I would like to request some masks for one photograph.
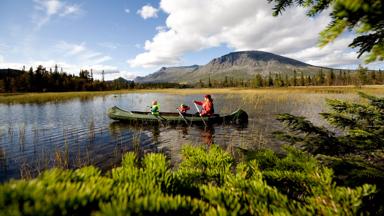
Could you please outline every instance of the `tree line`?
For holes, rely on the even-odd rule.
[[[60,73],[57,65],[52,69],[47,70],[46,68],[40,65],[34,71],[32,67],[27,71],[24,69],[20,71],[11,69],[0,70],[0,92],[53,92],[76,91],[100,91],[126,89],[143,89],[166,88],[216,88],[239,87],[251,88],[272,87],[307,86],[332,86],[353,85],[357,86],[366,85],[384,84],[384,72],[380,70],[376,71],[372,71],[362,67],[355,71],[351,71],[335,69],[320,69],[316,72],[311,74],[300,71],[293,70],[290,74],[286,73],[270,73],[266,76],[257,73],[252,79],[244,79],[227,76],[219,80],[209,77],[208,80],[200,80],[196,83],[192,84],[166,83],[137,83],[120,78],[112,81],[97,80],[93,78],[93,71],[81,70],[78,76],[66,73],[61,68]]]
[[[303,71],[298,72],[294,69],[292,75],[285,73],[270,73],[266,76],[262,76],[261,74],[257,74],[251,79],[244,79],[227,76],[220,80],[216,80],[210,77],[206,80],[200,80],[192,86],[199,87],[217,88],[234,87],[261,88],[262,87],[278,87],[301,86],[333,86],[356,85],[354,86],[384,84],[384,72],[380,70],[376,71],[372,71],[365,68],[361,67],[356,71],[351,71],[335,69],[329,69],[325,70],[321,69],[312,75],[305,74]]]
[[[54,92],[77,91],[101,91],[127,89],[143,89],[166,88],[182,88],[193,87],[185,84],[171,83],[137,83],[120,78],[110,81],[104,81],[104,75],[101,81],[93,78],[93,71],[81,70],[78,75],[69,74],[65,72],[56,65],[53,70],[51,69],[48,70],[40,64],[35,70],[31,67],[27,72],[23,67],[23,70],[5,69],[0,70],[0,92],[6,93],[21,92]]]
[[[34,71],[32,67],[27,71],[23,68],[23,70],[18,70],[6,69],[1,71],[0,76],[0,92],[52,92],[75,91],[89,91],[112,90],[134,88],[135,84],[133,81],[128,81],[120,79],[112,81],[94,80],[92,71],[85,70],[81,70],[78,76],[64,72],[63,69],[59,70],[57,65],[55,65],[54,70],[50,69],[48,70],[40,64]]]

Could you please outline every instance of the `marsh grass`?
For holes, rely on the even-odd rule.
[[[102,91],[98,92],[61,92],[39,93],[28,93],[6,94],[0,94],[0,103],[10,104],[21,103],[21,104],[26,103],[38,103],[53,102],[57,102],[69,100],[73,99],[78,98],[86,100],[96,96],[103,96],[107,95],[116,94],[128,93],[131,91]]]
[[[76,140],[79,141],[79,135],[75,133],[73,129],[69,128],[64,128],[62,132],[62,142],[56,144],[56,146],[51,149],[47,149],[46,147],[39,144],[42,137],[46,139],[52,144],[55,140],[50,137],[45,137],[44,129],[33,127],[32,128],[34,155],[33,159],[28,159],[27,155],[15,160],[19,164],[18,169],[20,178],[25,179],[31,179],[48,169],[54,168],[71,169],[87,166],[93,163],[91,154],[88,148],[83,149],[80,142],[77,142],[77,150],[72,148],[76,148]],[[19,143],[21,151],[25,142],[25,125],[19,125]],[[89,134],[95,134],[95,132],[89,132],[86,137],[87,141],[93,142],[94,138]],[[9,131],[18,130],[13,128],[12,128],[12,130],[8,129]],[[1,158],[0,159],[0,163],[2,163]]]
[[[4,171],[8,170],[7,169],[7,159],[5,150],[2,148],[0,148],[0,169]]]
[[[11,144],[14,142],[14,130],[13,125],[9,125],[8,128],[8,134],[9,140]]]
[[[96,133],[95,130],[95,124],[93,119],[89,122],[88,131],[88,137],[89,143],[93,143],[95,140]]]
[[[70,164],[69,157],[69,147],[67,143],[64,145],[64,149],[56,149],[54,153],[53,165],[54,167],[58,167],[66,169],[69,168],[69,162]]]
[[[133,153],[134,151],[136,155],[140,158],[143,156],[143,151],[141,145],[141,132],[135,132],[132,137],[132,141]]]
[[[68,144],[66,144],[63,149],[57,148],[53,151],[48,151],[43,148],[36,160],[32,161],[27,161],[24,159],[20,164],[19,170],[20,178],[25,179],[30,179],[34,178],[46,170],[54,168],[69,169],[75,169],[84,167],[92,164],[91,158],[88,148],[84,152],[78,151],[76,155],[73,155],[71,160],[71,157]],[[0,156],[0,163],[1,161],[1,154]]]
[[[33,170],[34,170],[32,166],[26,162],[25,162],[20,165],[20,177],[23,179],[27,179],[25,180],[31,179],[37,175],[35,174],[33,174]]]
[[[371,85],[369,86],[364,86],[360,87],[352,86],[314,86],[298,87],[276,88],[262,88],[258,89],[240,88],[215,88],[181,89],[155,89],[133,90],[105,91],[85,92],[87,91],[79,92],[60,92],[38,93],[4,93],[0,94],[0,103],[8,104],[27,103],[34,103],[57,102],[69,100],[77,98],[84,99],[84,100],[99,96],[117,95],[131,93],[156,93],[179,94],[183,95],[194,94],[251,94],[258,93],[256,94],[277,93],[291,93],[295,92],[300,93],[330,93],[335,94],[354,93],[358,91],[363,91],[371,94],[380,93],[384,90],[384,87],[380,85]]]
[[[26,128],[25,124],[23,124],[19,126],[19,132],[18,136],[19,140],[19,145],[20,145],[22,149],[24,149],[25,139],[26,132]]]

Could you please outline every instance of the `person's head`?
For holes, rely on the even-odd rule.
[[[208,94],[204,96],[204,99],[210,101],[212,101],[211,95]]]
[[[155,100],[153,100],[152,103],[152,105],[157,105],[157,101]]]

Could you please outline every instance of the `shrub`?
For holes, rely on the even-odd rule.
[[[251,161],[237,163],[228,153],[213,144],[209,150],[199,147],[184,146],[183,152],[183,160],[177,168],[171,170],[163,154],[147,154],[142,161],[138,161],[134,153],[127,153],[122,160],[122,166],[113,169],[104,175],[97,168],[87,167],[76,170],[53,169],[45,172],[37,178],[30,180],[14,180],[0,185],[0,214],[5,215],[145,215],[151,214],[162,215],[253,215],[270,214],[287,215],[291,214],[298,215],[318,214],[322,215],[349,214],[355,214],[363,199],[374,192],[375,186],[365,185],[355,188],[337,187],[332,182],[332,172],[320,164],[310,155],[292,147],[286,147],[287,156],[279,157],[271,151],[259,151]]]
[[[288,131],[274,133],[277,137],[314,155],[323,163],[333,169],[335,173],[335,181],[340,185],[353,187],[368,183],[376,185],[378,189],[376,193],[366,198],[363,207],[360,211],[368,211],[373,214],[384,215],[384,205],[382,201],[384,197],[384,188],[382,184],[384,180],[384,99],[362,93],[358,94],[368,102],[364,103],[353,103],[337,100],[327,100],[327,104],[331,107],[331,112],[319,114],[340,131],[336,134],[329,129],[315,126],[303,117],[294,116],[290,114],[280,114],[277,119],[287,125]]]

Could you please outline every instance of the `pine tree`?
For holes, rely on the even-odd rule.
[[[208,87],[211,88],[212,86],[211,80],[209,75],[208,80]]]
[[[224,83],[223,82],[224,87],[228,87],[228,78],[229,77],[225,76]]]
[[[286,141],[293,145],[300,147],[312,154],[317,156],[323,163],[332,167],[335,172],[338,183],[343,185],[354,186],[360,185],[366,183],[374,183],[379,191],[365,203],[364,209],[375,215],[382,215],[384,212],[384,204],[382,201],[384,197],[384,164],[384,98],[380,98],[363,93],[359,93],[360,97],[368,100],[368,103],[352,103],[333,99],[326,102],[331,107],[331,112],[319,114],[329,123],[343,132],[335,133],[332,129],[316,126],[304,118],[288,114],[280,114],[277,119],[282,122],[288,127],[288,131],[280,132],[275,132],[275,135],[281,139]]]
[[[272,77],[271,72],[269,72],[268,77],[268,86],[270,87],[274,85],[274,83]]]
[[[327,77],[327,80],[328,86],[334,85],[335,79],[335,75],[333,69],[330,69],[329,73]]]
[[[370,84],[376,84],[377,82],[376,72],[374,70],[372,71],[371,71],[370,76],[369,80],[370,78]]]
[[[322,69],[319,70],[321,71],[319,71],[315,82],[317,82],[314,84],[319,85],[324,85],[325,81],[325,77]]]
[[[287,86],[289,86],[289,81],[288,74],[285,74],[284,85],[285,86],[289,87]]]
[[[300,80],[300,84],[301,86],[305,86],[305,80],[303,71],[301,71]]]
[[[58,65],[56,64],[55,63],[54,69],[54,73],[59,73],[58,69]]]
[[[367,68],[365,68],[361,66],[359,66],[358,73],[358,85],[366,85],[368,82],[367,72]]]
[[[199,82],[200,88],[204,88],[204,84],[202,80],[200,78]]]
[[[320,34],[319,45],[324,46],[332,42],[346,30],[353,30],[356,36],[353,41],[349,46],[352,48],[359,48],[358,53],[358,57],[362,56],[366,52],[365,61],[368,63],[374,61],[382,61],[384,58],[384,24],[383,20],[384,14],[384,2],[381,0],[361,1],[351,0],[294,0],[267,0],[270,2],[275,2],[275,5],[273,9],[273,15],[277,16],[288,7],[292,5],[301,6],[307,8],[307,16],[315,16],[324,11],[330,11],[331,20],[329,24]]]
[[[310,75],[307,76],[306,84],[308,85],[312,85],[312,80]]]

